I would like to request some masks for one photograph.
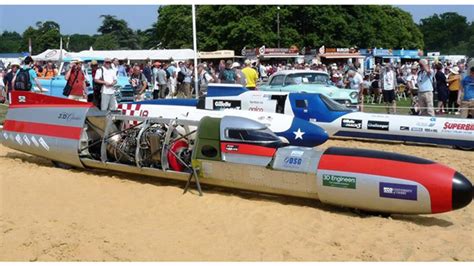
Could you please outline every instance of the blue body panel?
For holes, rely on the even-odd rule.
[[[207,96],[209,97],[228,96],[236,96],[249,91],[249,90],[240,86],[231,87],[231,86],[228,87],[224,86],[212,85],[214,86],[209,86],[208,89]]]
[[[329,137],[325,130],[318,126],[301,119],[295,117],[290,128],[286,131],[282,132],[276,132],[274,133],[285,138],[291,143],[289,144],[297,146],[314,147],[320,145],[326,142]],[[304,132],[301,138],[297,138],[296,132]]]
[[[321,100],[321,94],[309,93],[289,93],[289,99],[290,103],[295,116],[301,119],[311,121],[314,119],[319,122],[331,122],[340,117],[353,111],[335,111],[329,110],[325,103]],[[306,101],[307,108],[303,108],[299,107],[296,103],[297,99],[298,100]]]

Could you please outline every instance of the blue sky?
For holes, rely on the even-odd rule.
[[[105,14],[115,15],[119,18],[126,20],[132,29],[148,29],[156,20],[158,6],[126,6],[122,5],[116,6],[48,6],[33,6],[0,6],[0,32],[4,30],[22,32],[29,26],[34,25],[37,21],[52,20],[58,22],[61,26],[61,34],[68,34],[78,33],[87,34],[94,34],[101,23],[100,15]],[[465,5],[434,5],[430,6],[422,5],[412,6],[404,5],[399,7],[413,14],[414,21],[418,23],[420,19],[431,15],[435,13],[442,13],[450,11],[456,12],[467,17],[469,21],[474,21],[474,5],[469,6]]]

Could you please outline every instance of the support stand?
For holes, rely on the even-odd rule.
[[[192,181],[194,175],[194,177],[197,189],[199,193],[199,196],[203,196],[203,195],[200,184],[199,179],[199,177],[197,171],[198,170],[200,169],[191,168],[192,170],[189,177],[184,189],[183,194],[185,194],[188,190]]]

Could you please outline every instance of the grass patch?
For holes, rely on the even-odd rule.
[[[397,106],[397,111],[396,109],[397,114],[404,115],[408,115],[410,110],[409,108],[411,107],[411,103],[410,99],[407,98],[406,100],[402,98],[401,100],[397,101],[396,108]],[[384,103],[378,104],[379,103],[371,104],[364,103],[364,112],[371,113],[386,113],[385,105]]]

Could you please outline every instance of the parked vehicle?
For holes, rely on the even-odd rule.
[[[284,70],[275,73],[269,77],[269,81],[265,84],[261,85],[258,89],[264,91],[300,92],[316,93],[320,93],[325,95],[339,103],[344,104],[347,106],[357,107],[359,99],[357,90],[338,88],[332,83],[328,74],[322,71],[304,70]]]
[[[71,58],[64,58],[59,68],[59,75],[54,77],[50,79],[39,79],[42,87],[47,89],[47,94],[53,96],[59,97],[63,97],[63,90],[66,84],[65,74],[69,70]],[[117,84],[115,85],[116,89],[116,93],[117,101],[124,102],[133,101],[133,91],[127,77],[119,76]],[[84,69],[88,75],[89,81],[92,81],[92,76],[92,71],[89,64],[92,60],[96,60],[100,65],[102,65],[104,58],[93,58],[90,57],[86,58],[81,58],[84,62]],[[89,98],[92,97],[92,82],[91,83],[88,92]]]

